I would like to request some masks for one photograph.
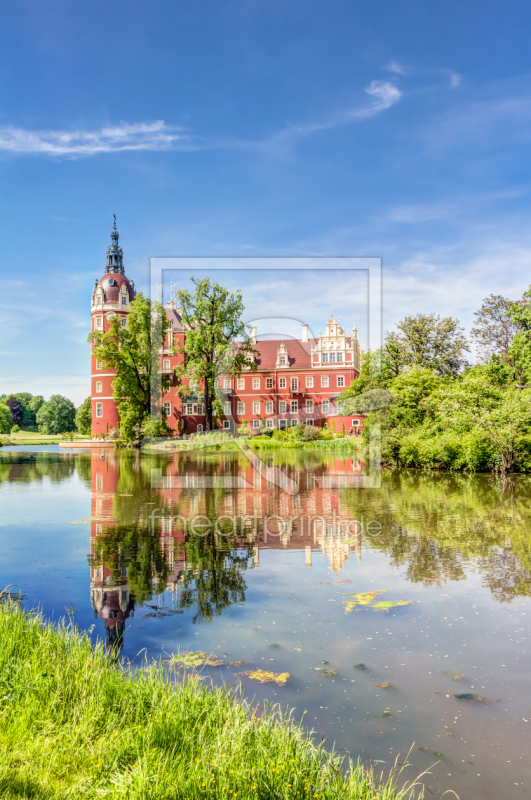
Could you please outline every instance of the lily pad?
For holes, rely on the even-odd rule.
[[[381,601],[381,602],[373,604],[372,608],[379,610],[388,610],[395,607],[402,606],[410,605],[412,601]]]
[[[388,682],[383,682],[385,683],[376,684],[375,687],[379,689],[386,689],[391,688],[391,684]]]
[[[354,669],[362,670],[367,670],[367,668],[365,664],[363,663],[359,663],[354,665]]]
[[[284,685],[290,676],[290,673],[276,673],[259,669],[240,673],[236,673],[234,677],[248,677],[254,680],[258,680],[262,683],[274,682],[280,685]]]
[[[461,694],[454,694],[454,698],[459,702],[467,701],[471,701],[480,702],[485,704],[489,702],[487,698],[473,693],[463,693]]]
[[[326,677],[333,677],[338,675],[338,672],[332,669],[320,669],[320,674]]]
[[[268,649],[279,649],[281,646],[282,645],[275,643],[273,643],[268,646]]]
[[[185,668],[193,668],[203,666],[219,666],[224,665],[224,661],[220,659],[215,655],[207,655],[206,653],[199,651],[191,651],[189,652],[183,652],[173,656],[170,660],[170,663],[181,666]]]

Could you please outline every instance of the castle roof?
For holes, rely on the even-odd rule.
[[[105,302],[110,303],[119,303],[120,289],[125,285],[127,289],[130,302],[134,299],[135,292],[129,280],[123,273],[105,273],[103,277],[97,282],[97,286],[101,286],[103,288],[105,295]]]

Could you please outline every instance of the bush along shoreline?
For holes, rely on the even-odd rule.
[[[1,744],[0,775],[1,797],[31,797],[39,800],[100,797],[139,800],[218,798],[324,798],[331,800],[404,800],[422,795],[419,781],[405,785],[404,776],[390,765],[391,777],[357,766],[313,743],[311,735],[277,707],[266,708],[260,718],[238,690],[219,689],[196,673],[179,682],[158,662],[133,671],[132,666],[117,665],[100,644],[93,649],[89,637],[64,620],[55,625],[45,622],[41,614],[24,611],[15,601],[3,602],[0,592],[0,740]]]

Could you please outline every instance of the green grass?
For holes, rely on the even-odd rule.
[[[0,607],[0,799],[29,798],[36,800],[60,800],[68,798],[121,798],[129,800],[220,798],[325,798],[329,800],[387,800],[412,797],[417,790],[413,784],[397,792],[392,783],[357,765],[346,765],[342,759],[313,744],[308,734],[275,706],[258,718],[238,692],[212,687],[208,681],[194,679],[173,683],[159,663],[138,670],[116,667],[101,646],[92,649],[89,638],[63,622],[55,626],[45,623],[39,614],[26,613],[12,602]],[[403,775],[391,771],[401,783]]]
[[[63,434],[54,435],[42,434],[35,430],[21,430],[21,431],[0,437],[0,441],[5,445],[15,445],[20,444],[24,445],[47,444],[54,444],[63,441]],[[84,440],[91,438],[85,435],[77,434],[73,441],[77,439]]]

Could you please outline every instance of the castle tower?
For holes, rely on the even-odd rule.
[[[134,283],[129,281],[125,275],[123,261],[123,252],[118,243],[119,235],[116,226],[116,216],[114,216],[114,223],[111,235],[111,244],[107,250],[107,262],[104,276],[95,282],[91,299],[91,332],[108,330],[113,318],[117,316],[121,318],[121,324],[125,326],[130,302],[135,298]],[[119,419],[116,404],[113,397],[113,379],[115,372],[107,367],[103,362],[97,361],[91,352],[92,434],[106,434],[118,426]]]

